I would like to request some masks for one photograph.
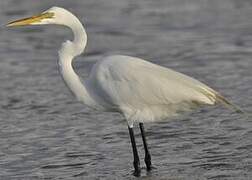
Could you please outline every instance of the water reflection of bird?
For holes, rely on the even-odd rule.
[[[74,37],[73,41],[67,41],[63,43],[59,53],[59,59],[58,63],[61,74],[66,84],[78,100],[90,107],[100,110],[118,112],[124,115],[127,121],[132,145],[134,160],[133,164],[135,169],[134,175],[140,176],[140,164],[134,136],[133,127],[133,123],[139,123],[145,150],[145,162],[148,170],[152,169],[151,158],[146,141],[143,123],[156,121],[165,119],[172,116],[176,115],[181,111],[186,111],[202,105],[214,105],[220,103],[232,108],[241,113],[240,109],[233,105],[217,92],[199,81],[178,72],[172,70],[146,61],[138,58],[120,55],[109,56],[96,63],[92,69],[88,78],[83,82],[74,71],[72,67],[72,62],[73,58],[79,55],[84,51],[87,41],[87,35],[83,26],[76,16],[63,8],[53,7],[48,10],[38,15],[12,22],[6,26],[40,25],[47,24],[55,24],[67,26],[73,31]]]

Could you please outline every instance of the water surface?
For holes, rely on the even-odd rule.
[[[126,123],[120,115],[112,113],[102,113],[91,110],[76,101],[68,91],[60,77],[57,68],[57,50],[64,39],[71,38],[69,29],[53,26],[28,27],[27,28],[9,29],[2,27],[0,31],[0,162],[0,179],[28,180],[41,179],[136,179],[132,174],[132,158],[131,147]],[[121,54],[137,56],[190,75],[206,83],[217,90],[247,111],[251,113],[252,97],[252,4],[250,0],[237,1],[233,0],[160,0],[156,1],[148,0],[93,0],[57,1],[45,0],[40,2],[29,0],[0,0],[0,24],[4,24],[11,20],[43,11],[54,5],[65,7],[75,13],[85,25],[88,35],[88,46],[85,54],[77,59],[74,64],[75,69],[82,78],[87,77],[88,73],[95,62],[105,54]],[[252,179],[252,128],[251,119],[244,118],[222,107],[206,107],[187,116],[165,122],[146,125],[147,135],[154,166],[157,168],[147,174],[142,160],[142,180],[193,179],[226,179],[247,180]],[[135,129],[141,160],[145,157],[138,128]]]

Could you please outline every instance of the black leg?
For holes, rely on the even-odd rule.
[[[136,177],[140,176],[140,163],[138,154],[135,140],[133,128],[132,128],[128,126],[130,137],[132,146],[134,159],[133,163],[135,171],[134,172],[134,176],[138,176]]]
[[[149,152],[147,143],[146,141],[144,128],[143,123],[139,123],[140,128],[143,142],[145,151],[145,161],[147,169],[147,171],[150,171],[152,168],[151,160],[151,156]]]

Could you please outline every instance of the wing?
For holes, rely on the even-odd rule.
[[[225,104],[230,105],[230,103],[211,88],[200,82],[190,77],[175,71],[143,60],[138,58],[125,56],[110,56],[105,59],[96,65],[92,71],[89,82],[92,84],[92,89],[96,89],[95,96],[106,105],[112,105],[126,111],[133,111],[128,114],[144,113],[148,116],[152,116],[152,118],[163,118],[175,114],[179,111],[185,111],[197,106],[204,104],[214,105],[217,102],[222,102]],[[152,115],[148,114],[150,111]]]

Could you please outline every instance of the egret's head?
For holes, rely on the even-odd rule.
[[[68,27],[73,31],[74,37],[73,41],[68,41],[64,43],[63,43],[61,51],[65,50],[64,51],[73,56],[76,56],[82,53],[86,45],[87,41],[87,36],[85,30],[83,26],[76,16],[75,16],[70,12],[63,8],[57,7],[53,7],[45,11],[40,14],[36,15],[26,18],[14,21],[7,24],[7,27],[14,27],[18,26],[35,25],[54,24],[67,26]]]
[[[19,26],[32,25],[36,25],[53,24],[59,24],[64,25],[67,20],[68,17],[69,19],[69,15],[71,16],[72,14],[68,11],[63,8],[57,7],[53,7],[45,11],[40,14],[36,15],[26,18],[14,21],[7,24],[8,27]]]

